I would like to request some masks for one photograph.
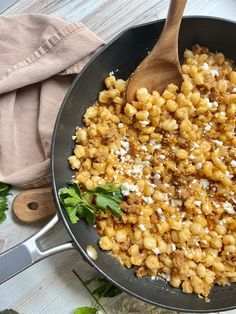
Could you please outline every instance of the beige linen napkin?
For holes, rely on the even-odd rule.
[[[75,76],[88,60],[90,54],[102,44],[101,40],[81,23],[69,23],[65,20],[51,16],[32,14],[17,16],[0,17],[0,181],[24,188],[36,187],[44,185],[50,182],[50,174],[49,165],[51,137],[56,116],[63,99]]]

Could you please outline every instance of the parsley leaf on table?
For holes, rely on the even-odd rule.
[[[97,314],[97,308],[93,307],[79,307],[81,308],[77,308],[74,312],[74,314]]]
[[[9,208],[8,207],[7,196],[10,194],[9,191],[11,187],[10,186],[10,185],[3,183],[0,182],[0,223],[4,221],[6,217],[5,211]]]
[[[115,184],[107,184],[99,186],[94,189],[82,192],[77,184],[73,183],[59,190],[59,198],[67,213],[71,222],[76,224],[81,217],[86,220],[89,225],[93,225],[95,222],[97,214],[99,209],[105,212],[108,210],[112,211],[119,219],[122,215],[122,212],[119,206],[122,200],[122,195],[120,187]]]
[[[101,277],[97,277],[84,281],[80,276],[74,269],[73,272],[86,289],[94,300],[95,302],[94,308],[98,309],[99,308],[106,314],[108,314],[102,305],[99,301],[102,297],[113,297],[123,292],[106,279],[107,278]],[[92,292],[88,286],[95,281],[99,285]],[[74,312],[74,314],[87,314],[86,312]],[[82,308],[78,308],[77,310],[80,309],[84,309]],[[87,313],[89,314],[91,313],[89,312]],[[93,312],[92,311],[91,314],[93,314]]]
[[[118,288],[115,286],[105,278],[100,278],[96,277],[85,281],[84,284],[87,286],[93,282],[97,282],[99,285],[97,288],[92,291],[92,294],[98,297],[98,298],[107,297],[113,297],[121,293],[122,291]]]

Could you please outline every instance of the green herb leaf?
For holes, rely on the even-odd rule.
[[[97,288],[92,291],[92,294],[98,297],[98,298],[107,297],[113,297],[121,293],[122,291],[118,288],[115,286],[105,278],[93,278],[84,282],[85,285],[88,285],[92,283],[92,282],[96,282],[100,284]]]
[[[6,196],[10,194],[9,192],[11,187],[10,185],[0,182],[0,196]]]
[[[93,307],[79,307],[81,308],[77,308],[74,312],[74,314],[96,314],[97,312],[97,308]]]
[[[74,224],[78,222],[80,218],[86,219],[89,225],[94,225],[96,218],[99,209],[105,212],[110,209],[116,216],[120,218],[122,216],[122,212],[119,206],[122,200],[122,195],[120,187],[115,184],[106,184],[98,187],[92,190],[87,190],[86,192],[82,193],[78,185],[74,183],[69,185],[59,190],[59,198],[65,209],[69,217],[70,221]],[[93,203],[95,198],[95,204]]]
[[[72,184],[67,187],[65,187],[59,190],[59,198],[65,209],[69,217],[70,221],[74,224],[78,222],[80,218],[83,218],[87,220],[88,224],[92,225],[95,221],[95,211],[94,206],[87,201],[81,191],[78,185],[74,184]]]
[[[88,193],[90,193],[96,196],[96,206],[104,212],[108,211],[106,210],[111,210],[116,216],[120,218],[122,216],[122,212],[119,206],[121,202],[123,197],[122,196],[121,189],[116,185],[108,184],[104,184],[106,185],[99,186],[96,188],[92,190],[88,190]]]
[[[7,196],[10,194],[9,191],[11,187],[10,186],[10,185],[3,183],[0,182],[0,222],[2,222],[6,219],[6,215],[5,212],[8,208]]]

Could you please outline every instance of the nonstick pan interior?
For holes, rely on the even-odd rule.
[[[149,303],[174,310],[193,312],[212,312],[236,308],[236,284],[224,287],[215,286],[210,296],[211,301],[207,303],[196,296],[184,294],[178,289],[172,287],[162,279],[153,280],[149,277],[139,279],[135,277],[134,270],[121,266],[119,262],[106,253],[101,251],[97,246],[98,236],[95,228],[90,228],[85,222],[81,221],[74,225],[70,223],[65,212],[60,206],[57,196],[57,191],[69,182],[73,173],[68,167],[67,159],[71,154],[74,144],[71,139],[77,125],[82,126],[82,118],[86,108],[94,103],[99,93],[103,88],[103,82],[112,70],[118,78],[127,79],[135,68],[153,46],[158,38],[165,22],[161,20],[129,29],[120,35],[95,56],[82,72],[75,80],[63,103],[57,119],[54,131],[52,150],[52,168],[55,199],[62,217],[69,232],[82,254],[91,265],[95,266],[98,270],[115,284],[127,292]],[[181,58],[185,48],[191,48],[196,43],[206,46],[213,51],[221,51],[229,58],[236,60],[236,24],[225,20],[205,17],[189,17],[182,20],[179,42],[179,53]],[[86,254],[86,246],[91,243],[98,250],[98,258],[95,262]]]

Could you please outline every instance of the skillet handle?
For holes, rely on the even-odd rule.
[[[0,255],[0,284],[4,282],[33,264],[51,255],[67,250],[75,248],[73,242],[71,241],[46,250],[43,250],[39,242],[40,238],[50,230],[58,223],[59,219],[58,213],[41,229],[41,230],[25,241],[12,248],[5,252]]]

